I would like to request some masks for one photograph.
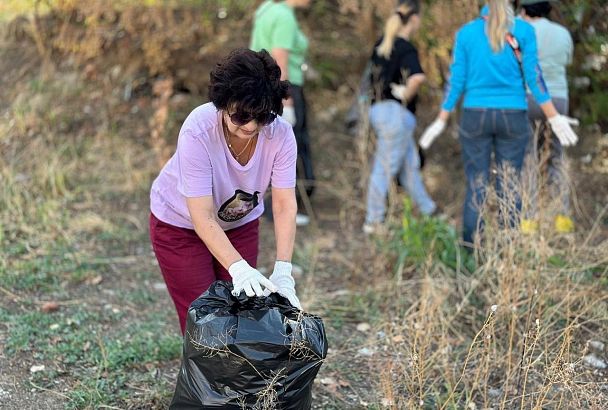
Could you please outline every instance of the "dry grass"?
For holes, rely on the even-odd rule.
[[[307,270],[297,284],[303,304],[322,314],[331,332],[333,355],[321,371],[332,371],[356,388],[355,371],[365,374],[357,393],[376,404],[394,408],[601,408],[606,401],[606,371],[586,364],[589,353],[605,359],[606,350],[593,348],[608,335],[607,277],[608,245],[603,238],[605,211],[581,217],[576,197],[573,203],[580,225],[574,234],[556,234],[552,227],[559,200],[534,190],[545,178],[540,169],[532,169],[521,186],[513,185],[522,195],[526,214],[529,210],[539,221],[538,233],[527,236],[498,224],[498,209],[507,216],[514,198],[499,199],[491,190],[483,212],[487,215],[486,240],[476,248],[477,269],[471,273],[446,267],[429,251],[424,263],[400,263],[375,244],[403,246],[397,235],[367,241],[359,232],[364,210],[362,206],[373,143],[365,131],[355,140],[335,130],[336,114],[314,129],[319,188],[313,203],[319,216],[313,229],[299,231],[297,259]],[[179,75],[171,86],[160,83],[155,99],[139,88],[140,97],[125,100],[125,91],[141,80],[128,77],[166,69],[167,53],[152,46],[169,40],[177,26],[171,13],[159,11],[120,21],[131,21],[125,32],[134,38],[145,18],[155,18],[158,38],[151,32],[137,60],[125,60],[118,78],[100,68],[72,75],[55,72],[52,80],[17,84],[5,121],[0,122],[0,271],[10,275],[16,265],[44,253],[56,243],[67,243],[68,259],[88,260],[111,257],[112,251],[124,255],[127,249],[110,249],[99,237],[110,234],[114,238],[130,231],[144,233],[148,187],[177,132],[172,116],[186,115],[186,108],[176,114],[171,95],[178,84],[192,90],[203,89],[202,82],[189,87]],[[74,25],[57,37],[46,36],[39,53],[75,53],[79,60],[106,51],[98,41],[104,30],[93,30],[79,43],[80,26]],[[349,90],[314,90],[311,100],[317,118],[331,106],[342,112],[352,96]],[[192,37],[183,32],[167,49],[175,50],[182,40],[186,51],[197,50],[206,58],[227,45],[225,35],[216,43],[191,45]],[[399,225],[402,218],[402,196],[394,186],[391,192],[389,225]],[[438,76],[446,50],[443,43],[425,58],[433,76]],[[371,26],[374,15],[369,2],[343,0],[340,5],[360,9]],[[192,36],[225,33],[228,26],[200,25]],[[371,337],[362,341],[352,326],[360,321],[372,323]],[[104,4],[94,1],[84,12],[90,12],[94,26],[107,23],[96,9]],[[59,271],[61,292],[76,292],[61,296],[81,300],[80,290],[64,290],[63,281],[71,273]],[[355,356],[360,346],[373,346],[376,352],[371,358]],[[451,12],[466,14],[466,7],[442,9],[441,18],[451,18]],[[452,192],[461,189],[460,176],[447,175]],[[330,392],[342,408],[357,407],[334,392]],[[47,295],[13,291],[22,301]],[[121,402],[118,397],[103,398],[106,407]],[[578,201],[585,202],[591,196],[579,188]],[[296,346],[293,356],[307,355]],[[273,399],[271,390],[260,401]],[[142,102],[139,114],[130,110]],[[77,383],[67,375],[66,385]],[[138,246],[148,249],[144,239]],[[372,32],[361,28],[362,36]],[[40,30],[48,30],[41,20]]]
[[[553,230],[553,220],[561,198],[546,198],[546,191],[536,192],[538,187],[518,183],[510,170],[499,172],[511,187],[502,198],[489,188],[487,202],[480,205],[486,221],[484,238],[475,245],[477,268],[471,275],[458,275],[435,262],[431,249],[427,261],[405,280],[399,280],[399,275],[380,281],[374,290],[393,302],[381,313],[391,320],[377,324],[386,335],[378,349],[385,352],[371,361],[371,366],[379,372],[377,402],[390,404],[394,408],[574,408],[600,408],[607,401],[605,376],[600,366],[593,368],[583,363],[589,340],[604,340],[608,332],[608,297],[605,292],[608,255],[608,243],[596,241],[597,229],[576,234],[556,234]],[[542,204],[535,216],[539,222],[538,233],[523,236],[518,226],[510,228],[508,217],[514,210],[518,195],[526,207],[532,198]],[[530,166],[526,173],[537,173],[533,180],[542,182],[541,169]]]

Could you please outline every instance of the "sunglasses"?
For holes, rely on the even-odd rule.
[[[264,113],[256,115],[246,112],[241,111],[237,111],[231,114],[229,112],[228,115],[232,123],[237,126],[242,126],[254,120],[260,125],[263,126],[267,125],[273,122],[276,118],[277,114],[273,112]]]

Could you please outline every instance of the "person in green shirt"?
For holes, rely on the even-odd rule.
[[[295,13],[295,8],[307,8],[312,0],[287,0],[279,1],[267,0],[260,5],[255,13],[251,38],[250,48],[255,51],[266,49],[276,61],[281,69],[281,80],[288,80],[290,84],[290,97],[284,101],[283,118],[291,123],[297,141],[298,159],[298,181],[305,181],[305,189],[308,196],[312,195],[314,188],[314,177],[311,154],[310,141],[307,125],[307,114],[306,101],[303,94],[305,60],[309,45],[308,40],[300,28]],[[297,221],[299,225],[307,223],[306,216],[299,214]]]

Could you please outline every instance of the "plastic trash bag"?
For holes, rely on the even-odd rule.
[[[182,364],[170,409],[310,409],[312,400],[312,390],[313,381],[327,353],[327,341],[323,323],[319,317],[304,313],[291,306],[286,298],[274,293],[267,297],[248,298],[243,291],[239,297],[232,296],[232,283],[216,280],[204,294],[192,303],[189,309],[184,339]]]

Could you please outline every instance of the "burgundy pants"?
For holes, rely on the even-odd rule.
[[[215,280],[222,280],[231,281],[231,277],[227,271],[212,255],[209,250],[194,230],[174,226],[161,221],[150,213],[150,239],[169,293],[172,298],[176,308],[182,333],[184,333],[188,308],[192,302],[208,289]],[[254,268],[257,264],[259,235],[259,220],[257,219],[240,227],[225,232],[231,243],[243,258]]]

